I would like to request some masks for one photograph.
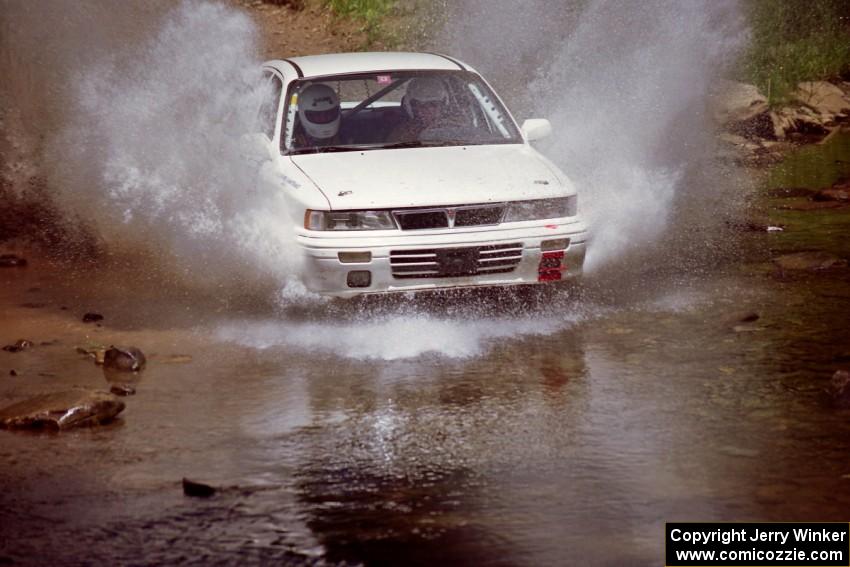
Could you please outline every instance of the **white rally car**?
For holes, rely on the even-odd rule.
[[[586,225],[577,213],[577,193],[567,176],[528,143],[551,133],[548,120],[526,120],[520,128],[485,80],[473,68],[448,56],[420,53],[344,53],[267,61],[263,69],[273,93],[260,111],[263,141],[269,144],[296,226],[296,239],[304,254],[302,279],[309,290],[331,296],[346,297],[360,294],[473,286],[504,286],[565,280],[581,274],[588,234]]]

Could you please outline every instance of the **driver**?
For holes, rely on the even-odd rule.
[[[443,84],[438,78],[426,76],[412,79],[409,83],[402,103],[407,119],[392,131],[389,138],[392,142],[418,141],[422,132],[439,125],[449,98]]]
[[[317,83],[308,86],[299,93],[298,104],[298,115],[300,124],[295,133],[295,147],[321,147],[337,144],[341,115],[339,100],[335,91],[330,87],[324,84]]]

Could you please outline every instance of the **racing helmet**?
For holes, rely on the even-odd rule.
[[[298,113],[300,121],[305,131],[312,139],[329,139],[336,135],[339,129],[341,114],[338,96],[332,88],[324,84],[317,83],[309,85],[300,92],[298,99]]]
[[[403,107],[410,118],[415,118],[414,102],[419,103],[439,102],[444,107],[448,102],[448,94],[442,82],[436,77],[425,76],[412,79],[408,85],[403,101]]]

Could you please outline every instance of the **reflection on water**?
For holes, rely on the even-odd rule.
[[[792,188],[796,187],[811,188],[823,188],[831,185],[840,179],[850,175],[850,132],[839,131],[821,144],[801,148],[771,170],[765,184],[770,187]]]

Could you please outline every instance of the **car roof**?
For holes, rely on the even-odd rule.
[[[317,77],[336,74],[359,73],[393,70],[471,70],[468,66],[451,57],[434,53],[392,52],[355,52],[294,57],[288,59],[267,61],[264,65],[276,68],[285,73],[295,69],[299,77]]]

